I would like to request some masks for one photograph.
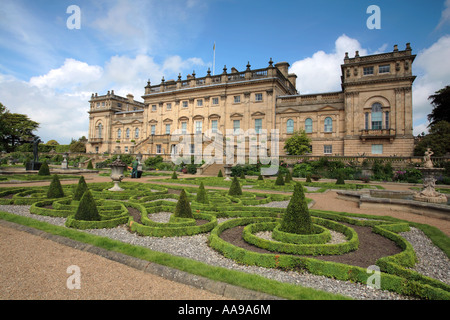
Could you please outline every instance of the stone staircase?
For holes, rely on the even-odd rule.
[[[212,164],[205,164],[199,168],[197,170],[197,175],[214,176],[215,178],[218,174],[220,170],[222,170],[222,174],[225,174],[224,165],[225,164],[218,164],[214,163]]]

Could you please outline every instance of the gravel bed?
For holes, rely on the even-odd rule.
[[[329,230],[331,235],[331,240],[326,244],[335,244],[347,242],[345,234],[340,233],[333,230]],[[257,237],[267,240],[278,242],[278,241],[273,239],[272,236],[272,231],[263,231],[253,234]]]
[[[140,236],[129,232],[125,225],[111,229],[85,230],[84,232],[107,237],[135,245],[143,246],[155,251],[164,252],[174,255],[194,259],[212,265],[254,274],[258,274],[264,277],[282,282],[290,283],[348,296],[354,299],[373,300],[409,300],[414,299],[387,291],[374,289],[364,284],[342,281],[312,274],[305,272],[297,272],[251,266],[240,265],[216,252],[207,245],[208,234],[204,234],[182,237],[171,237],[161,238]],[[449,270],[450,266],[449,259],[437,248],[431,242],[421,231],[412,228],[410,232],[401,233],[412,244],[419,258],[419,262],[415,267],[416,271],[449,283]],[[0,205],[0,210],[15,214],[29,217],[57,225],[64,226],[65,218],[59,218],[35,215],[29,213],[30,206]],[[219,224],[229,219],[218,219]]]

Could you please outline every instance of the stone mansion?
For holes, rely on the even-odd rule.
[[[284,141],[300,130],[304,130],[311,139],[311,155],[370,156],[412,156],[414,144],[412,121],[412,84],[415,78],[412,72],[412,64],[415,58],[408,42],[404,51],[395,46],[392,52],[365,56],[360,56],[358,50],[351,59],[346,52],[341,69],[341,91],[312,94],[300,94],[296,88],[296,75],[288,72],[288,62],[274,63],[271,58],[266,68],[254,69],[248,64],[246,70],[240,71],[224,67],[222,74],[212,76],[210,70],[205,77],[196,77],[195,71],[184,79],[179,75],[177,80],[161,80],[160,84],[153,85],[148,81],[141,103],[130,94],[122,98],[110,91],[105,95],[92,94],[89,113],[90,119],[87,152],[96,153],[140,153],[145,156],[158,154],[168,156],[177,146],[170,139],[175,130],[187,134],[204,133],[210,130],[224,133],[229,129],[233,130],[264,129],[279,129],[279,154],[285,156]]]

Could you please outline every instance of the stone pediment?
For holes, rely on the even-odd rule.
[[[332,106],[328,105],[323,107],[322,107],[317,110],[319,111],[337,111],[338,109]]]
[[[244,116],[242,114],[238,113],[234,113],[230,115],[230,118],[241,118]]]
[[[253,113],[250,115],[253,117],[260,117],[265,116],[265,113],[258,111]]]
[[[216,114],[212,114],[210,115],[209,115],[208,119],[219,119],[222,117],[220,115]]]
[[[152,119],[148,121],[150,122],[148,123],[152,124],[156,124],[158,121],[154,119]]]
[[[173,122],[173,120],[169,118],[167,118],[162,121],[165,123]]]
[[[300,112],[299,111],[292,108],[288,108],[282,111],[279,111],[276,113],[281,114],[296,113]]]

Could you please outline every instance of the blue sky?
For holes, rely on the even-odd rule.
[[[199,77],[205,75],[208,68],[213,69],[213,44],[216,43],[215,73],[221,73],[224,65],[243,70],[249,60],[253,68],[264,68],[271,57],[276,62],[287,61],[298,76],[298,89],[302,94],[340,90],[340,66],[346,51],[351,57],[357,49],[362,55],[391,51],[396,43],[401,51],[409,41],[417,58],[413,66],[413,73],[418,76],[413,86],[414,126],[415,135],[427,129],[426,115],[432,110],[427,97],[450,82],[450,1],[402,0],[289,1],[247,0],[100,0],[47,0],[2,0],[0,7],[0,100],[10,111],[28,114],[32,119],[42,124],[37,134],[45,141],[55,139],[61,143],[69,143],[71,138],[87,135],[89,99],[93,91],[104,95],[110,89],[123,96],[130,92],[140,101],[148,78],[157,85],[163,76],[167,79],[175,79],[180,72],[183,78],[194,70]],[[69,5],[77,5],[81,11],[80,29],[68,29],[66,21],[72,14],[66,12]],[[368,29],[366,22],[372,14],[366,11],[371,4],[380,7],[381,29]]]

